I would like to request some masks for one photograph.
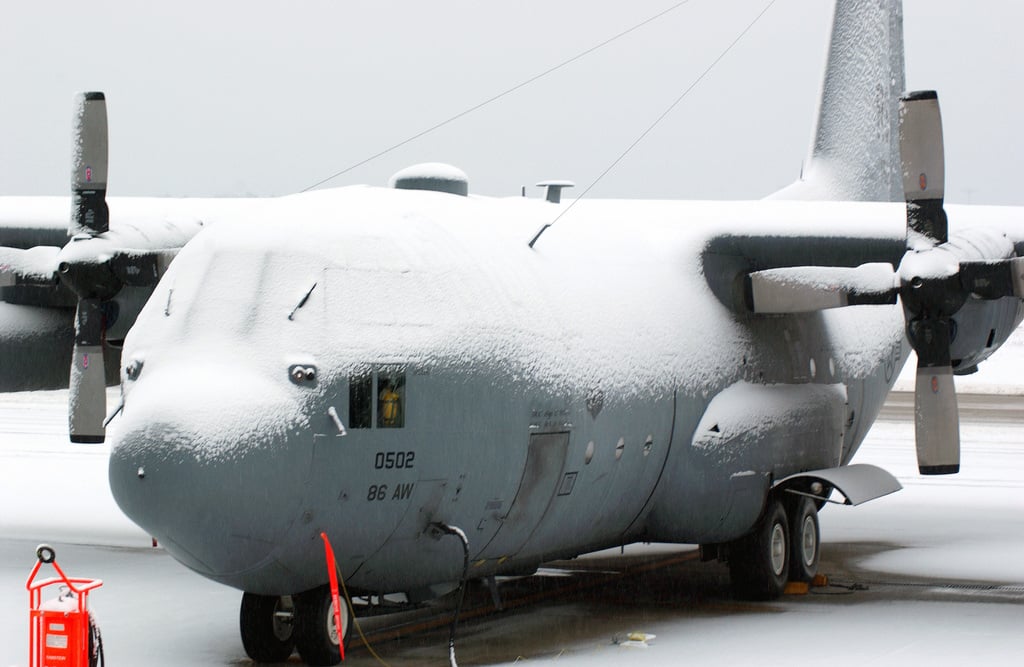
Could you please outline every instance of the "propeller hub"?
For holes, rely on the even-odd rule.
[[[59,279],[81,299],[93,299],[108,300],[114,297],[121,289],[123,285],[110,266],[110,250],[109,243],[101,237],[87,237],[74,240],[62,249],[57,258],[57,274]]]

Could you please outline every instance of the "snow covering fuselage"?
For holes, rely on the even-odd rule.
[[[905,217],[902,203],[581,201],[529,248],[534,232],[566,207],[528,199],[500,199],[353,186],[249,204],[246,221],[222,222],[201,232],[181,252],[137,319],[124,346],[124,412],[113,422],[110,483],[120,507],[188,567],[213,579],[249,592],[281,595],[310,589],[327,581],[319,533],[328,533],[349,587],[371,592],[422,591],[460,578],[461,547],[429,530],[434,521],[460,527],[468,534],[473,577],[528,569],[543,561],[639,540],[721,544],[751,530],[773,482],[793,473],[847,464],[861,443],[908,354],[901,306],[861,306],[800,315],[753,316],[733,301],[737,278],[752,269],[811,264],[856,266],[871,261],[898,264],[905,248]],[[1021,318],[1019,299],[993,306],[996,348]]]

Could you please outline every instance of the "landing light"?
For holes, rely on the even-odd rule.
[[[316,378],[316,368],[312,366],[295,365],[290,367],[289,371],[289,375],[292,381],[297,384],[310,383],[314,382]]]

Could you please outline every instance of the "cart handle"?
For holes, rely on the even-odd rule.
[[[67,585],[69,589],[77,595],[96,589],[103,585],[102,580],[79,578],[68,578],[56,561],[54,549],[48,545],[42,544],[36,550],[37,561],[32,570],[26,583],[26,590],[33,592],[55,583],[62,582]],[[34,581],[40,568],[43,563],[51,564],[60,576],[50,578],[34,584]],[[74,585],[79,583],[80,587]]]

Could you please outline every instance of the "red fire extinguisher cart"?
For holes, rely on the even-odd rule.
[[[47,545],[40,545],[36,552],[37,560],[26,582],[26,588],[29,592],[30,612],[30,667],[90,667],[90,621],[87,602],[89,592],[102,586],[102,579],[68,578],[55,560],[55,551]],[[59,576],[49,578],[36,582],[37,573],[44,563],[51,564]],[[58,597],[42,602],[43,589],[60,584]]]

